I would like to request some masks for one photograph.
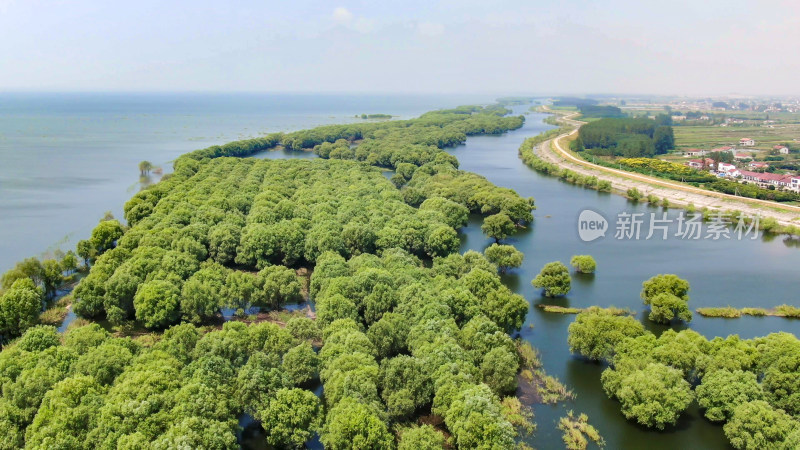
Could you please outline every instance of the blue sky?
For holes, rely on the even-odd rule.
[[[293,0],[289,2],[253,1],[70,1],[0,0],[0,90],[227,91],[474,93],[635,93],[687,95],[748,94],[800,94],[800,26],[800,2],[789,0],[756,1],[678,0],[663,2],[617,0],[595,1],[416,1],[390,2]]]

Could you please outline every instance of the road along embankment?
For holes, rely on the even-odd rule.
[[[569,151],[567,142],[570,137],[578,132],[578,128],[585,123],[573,119],[578,113],[561,116],[559,121],[571,130],[533,146],[532,150],[534,157],[546,162],[574,172],[585,177],[595,177],[599,180],[609,182],[613,191],[624,195],[630,189],[635,188],[644,196],[653,195],[661,199],[667,199],[671,206],[687,206],[691,204],[700,209],[705,207],[710,210],[729,211],[740,211],[747,216],[771,217],[783,226],[800,226],[800,207],[762,200],[742,197],[706,190],[687,185],[636,173],[601,166],[584,160]]]

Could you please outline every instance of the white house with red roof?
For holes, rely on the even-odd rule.
[[[755,140],[751,138],[741,138],[739,142],[741,146],[755,146],[756,144]]]
[[[760,169],[769,167],[769,164],[765,162],[753,161],[749,163],[748,162],[748,167],[752,169]]]
[[[794,182],[793,180],[799,178],[796,176],[770,173],[766,172],[762,173],[741,170],[741,177],[745,180],[754,182],[761,185],[773,185],[777,187],[791,187]]]
[[[733,164],[723,162],[719,162],[716,168],[718,172],[728,172],[728,171],[736,169],[736,166]]]
[[[752,155],[749,153],[735,153],[734,155],[734,159],[739,160],[748,159],[752,159]]]
[[[788,154],[789,152],[789,148],[785,146],[781,145],[777,145],[773,147],[773,149],[778,151],[779,154]]]

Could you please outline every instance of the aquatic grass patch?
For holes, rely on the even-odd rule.
[[[537,305],[546,312],[550,313],[567,314],[579,314],[582,310],[581,308],[567,307],[556,305]]]
[[[741,311],[735,308],[729,306],[727,307],[713,307],[699,308],[696,310],[701,316],[706,317],[729,318],[737,318],[741,316]]]
[[[569,389],[556,378],[547,374],[543,369],[537,351],[533,348],[529,342],[518,341],[517,348],[521,363],[520,379],[525,382],[520,386],[523,391],[532,391],[533,401],[538,403],[549,404],[555,404],[561,401],[569,400],[575,398],[574,392]]]
[[[613,306],[602,308],[603,307],[594,306],[587,308],[563,307],[564,306],[541,304],[538,307],[549,313],[568,314],[578,314],[589,309],[598,309],[603,310],[613,315],[618,316],[633,315],[636,313],[628,308],[621,308]]]
[[[72,300],[72,296],[70,295],[61,298],[50,307],[41,313],[39,317],[40,323],[45,325],[60,326],[63,322],[68,313]]]
[[[563,432],[562,436],[565,446],[568,450],[583,450],[587,448],[589,439],[601,448],[605,446],[605,441],[597,429],[588,423],[588,416],[583,413],[576,417],[571,409],[566,416],[559,419],[558,428]]]
[[[747,307],[741,309],[741,313],[745,315],[756,316],[764,316],[768,314],[768,310],[764,308]]]
[[[716,307],[698,308],[696,311],[701,315],[705,317],[716,318],[738,318],[744,315],[759,317],[767,316],[793,318],[800,318],[800,307],[790,306],[792,305],[784,304],[771,309],[756,307],[746,307],[738,309],[730,306],[724,307]]]
[[[783,317],[796,318],[800,318],[800,308],[785,304],[775,307],[775,315]]]

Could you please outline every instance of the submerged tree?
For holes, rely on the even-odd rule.
[[[523,253],[519,251],[514,247],[510,245],[505,245],[493,244],[485,250],[484,253],[487,259],[492,263],[498,266],[501,273],[505,273],[510,268],[516,268],[521,266],[524,257]]]
[[[151,162],[144,160],[146,161],[141,161],[139,164],[140,175],[143,176],[147,176],[153,168],[153,166]]]
[[[661,274],[653,277],[644,282],[641,297],[646,305],[651,305],[651,311],[649,315],[649,319],[654,322],[663,323],[669,323],[671,320],[676,319],[688,322],[692,320],[692,314],[688,306],[689,295],[688,297],[689,282],[671,274]]]
[[[585,273],[594,273],[596,269],[596,262],[592,256],[588,255],[574,255],[570,261],[570,265],[574,267],[578,272]]]
[[[544,289],[546,297],[554,297],[566,295],[571,290],[571,280],[568,268],[562,263],[558,261],[546,264],[532,282],[533,287]]]
[[[516,227],[512,220],[505,213],[498,213],[485,218],[481,227],[481,230],[488,236],[495,239],[496,244],[497,243],[509,236],[514,232]]]

